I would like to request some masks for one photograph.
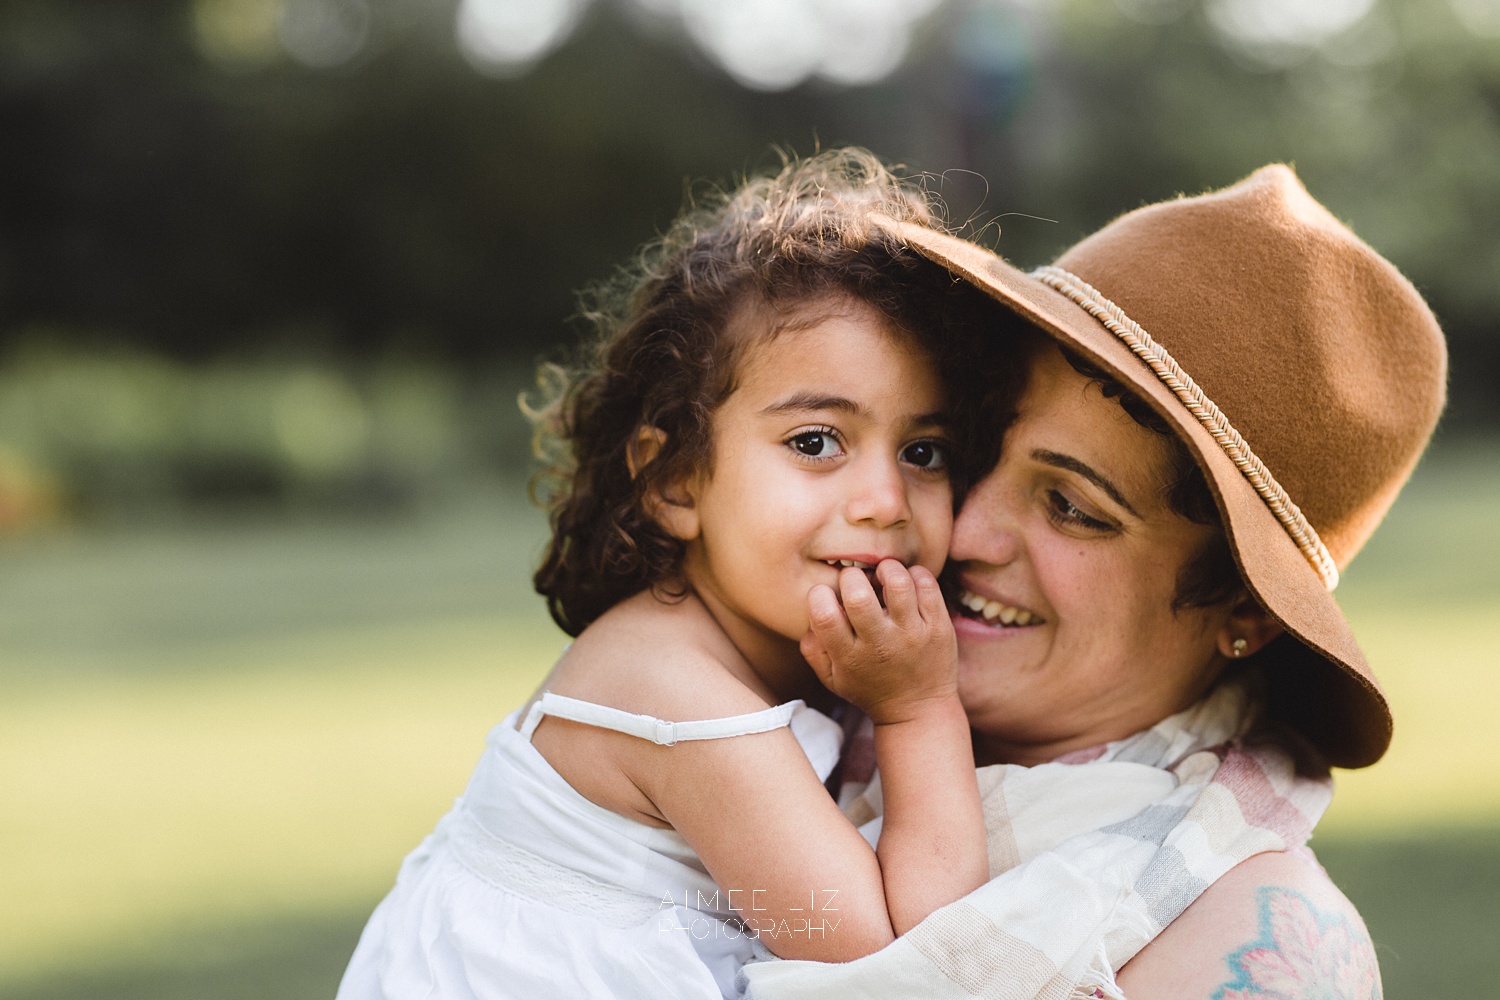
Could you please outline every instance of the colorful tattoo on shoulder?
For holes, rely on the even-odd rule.
[[[1343,913],[1323,914],[1301,893],[1285,888],[1263,887],[1258,890],[1260,939],[1225,957],[1235,978],[1214,992],[1213,1000],[1381,1000],[1381,987],[1372,942]]]

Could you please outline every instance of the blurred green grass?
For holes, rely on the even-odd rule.
[[[14,997],[329,997],[368,911],[391,883],[397,864],[460,790],[488,729],[526,696],[563,643],[525,583],[544,531],[515,488],[498,486],[397,517],[165,523],[148,528],[59,531],[6,541],[0,556],[0,900],[0,993]],[[1500,741],[1488,723],[1500,689],[1492,646],[1500,613],[1500,455],[1492,445],[1452,446],[1427,462],[1378,537],[1350,570],[1339,595],[1390,692],[1399,725],[1391,756],[1372,771],[1347,774],[1314,847],[1365,914],[1381,953],[1389,997],[1461,997],[1486,980],[1485,960],[1500,942]]]

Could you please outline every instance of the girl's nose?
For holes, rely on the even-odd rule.
[[[995,470],[969,491],[955,519],[950,544],[950,560],[1003,566],[1014,560],[1021,550],[1021,539],[1016,527],[1018,519],[1015,506],[1000,481]]]
[[[857,486],[847,505],[846,514],[850,523],[869,523],[881,527],[893,527],[907,523],[912,517],[907,491],[907,483],[898,466],[893,462],[872,463],[859,474]]]

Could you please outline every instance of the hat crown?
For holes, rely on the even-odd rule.
[[[1151,205],[1128,213],[1068,250],[1055,265],[1078,276],[1114,303],[1167,352],[1213,401],[1307,517],[1340,567],[1345,566],[1369,537],[1410,473],[1435,425],[1445,399],[1446,349],[1437,321],[1411,283],[1313,199],[1288,167],[1273,164],[1226,190]]]
[[[1310,197],[1287,166],[1272,166],[1223,191],[1154,205],[1126,214],[1070,249],[1051,267],[1028,276],[977,245],[919,226],[883,219],[878,224],[988,294],[1059,343],[1080,351],[1156,408],[1193,452],[1211,487],[1242,579],[1253,597],[1287,632],[1256,656],[1268,682],[1268,714],[1302,733],[1335,765],[1360,768],[1378,760],[1391,743],[1391,712],[1341,610],[1327,588],[1370,535],[1414,466],[1439,416],[1445,397],[1446,350],[1437,321],[1410,283]]]

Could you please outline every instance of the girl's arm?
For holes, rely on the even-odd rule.
[[[575,787],[587,786],[589,773],[608,770],[623,774],[639,799],[638,814],[663,820],[685,837],[725,895],[719,906],[738,910],[749,928],[775,955],[821,961],[846,961],[878,951],[923,914],[913,912],[960,896],[967,888],[932,898],[933,887],[952,878],[944,865],[907,857],[932,849],[937,839],[907,836],[908,824],[895,814],[877,855],[838,809],[789,728],[727,739],[681,742],[668,748],[607,730],[579,727],[560,754],[546,754]],[[684,719],[734,715],[766,707],[764,702],[715,659],[711,643],[689,642],[666,649],[643,634],[609,644],[613,683],[629,673],[628,689],[588,695],[596,699],[667,718]],[[910,699],[902,696],[871,707],[891,707],[877,740],[881,757],[896,773],[941,768],[966,771],[974,798],[978,798],[968,745],[959,740],[957,764],[939,744],[924,745],[924,738],[937,739],[940,699]],[[925,645],[925,639],[908,627],[900,645]],[[952,817],[935,817],[938,834],[949,833]],[[967,734],[961,712],[945,728]],[[930,901],[913,905],[909,898],[920,893]],[[887,879],[902,887],[893,895],[887,892]],[[618,669],[622,663],[643,665],[640,670]],[[894,812],[912,812],[902,800]],[[677,638],[691,633],[678,625]],[[911,717],[895,717],[905,706]]]
[[[724,894],[717,906],[738,911],[754,934],[778,957],[844,962],[880,950],[911,922],[910,906],[888,909],[883,861],[897,881],[924,888],[921,869],[886,856],[903,839],[899,834],[877,855],[839,810],[788,727],[753,735],[659,746],[618,732],[550,718],[532,739],[552,765],[575,788],[601,806],[642,821],[667,823],[687,840]],[[687,604],[663,610],[652,604],[655,614],[673,613],[674,643],[663,645],[656,627],[582,635],[571,650],[572,659],[596,655],[609,660],[608,688],[585,686],[566,693],[669,719],[720,717],[756,711],[767,705],[718,660],[711,641],[680,641],[695,634],[691,623],[678,620]],[[910,745],[935,716],[924,709],[899,726],[891,719],[878,738],[883,761],[895,751],[894,773],[918,759],[924,748]],[[692,933],[694,929],[663,929],[661,933]]]
[[[838,809],[787,727],[769,733],[656,748],[657,766],[642,774],[642,786],[667,821],[687,839],[727,898],[720,900],[740,913],[750,931],[778,957],[831,962],[849,961],[884,948],[895,936],[886,903],[881,867],[874,852]]]
[[[812,637],[803,648],[826,686],[863,708],[875,724],[875,744],[885,810],[877,852],[893,931],[903,933],[936,909],[973,891],[988,880],[986,838],[968,723],[958,696],[956,641],[938,583],[929,571],[887,559],[875,570],[884,595],[884,608],[862,571],[847,568],[840,577],[843,608],[829,588],[816,588],[809,596]]]

